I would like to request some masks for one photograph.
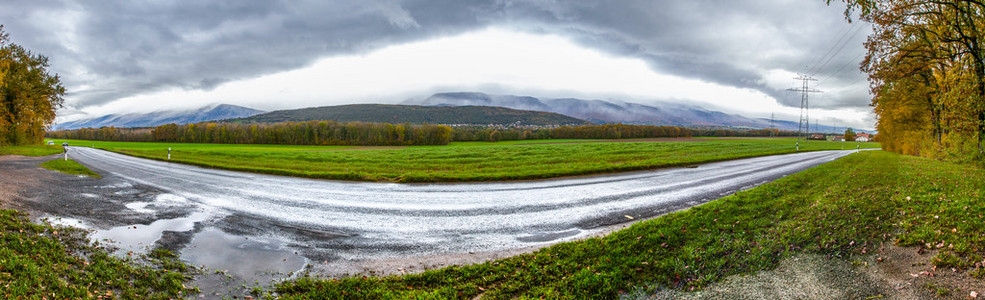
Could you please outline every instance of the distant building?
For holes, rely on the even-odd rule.
[[[867,142],[871,141],[872,138],[870,134],[866,133],[862,132],[864,133],[858,133],[855,140],[859,142]]]
[[[809,136],[808,135],[808,140],[825,140],[825,136],[821,134],[813,134]]]
[[[830,141],[844,141],[844,136],[842,135],[832,135],[834,136],[829,136],[828,139]]]

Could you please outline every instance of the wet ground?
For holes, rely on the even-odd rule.
[[[203,286],[206,295],[243,292],[243,286],[265,285],[274,280],[295,276],[302,271],[329,276],[374,272],[387,274],[418,271],[443,265],[469,263],[509,255],[604,232],[621,225],[703,203],[850,154],[851,151],[812,152],[706,164],[695,167],[554,180],[488,183],[420,184],[365,183],[315,180],[224,171],[141,159],[88,148],[70,147],[69,156],[104,176],[100,179],[59,174],[34,167],[41,159],[0,160],[3,171],[43,174],[41,182],[20,192],[16,206],[61,223],[95,230],[93,238],[112,241],[124,252],[143,252],[156,247],[172,250],[189,263],[212,270],[195,283]]]

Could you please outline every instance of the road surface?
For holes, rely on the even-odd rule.
[[[226,171],[137,158],[85,147],[69,147],[69,157],[103,174],[102,187],[115,188],[114,195],[146,195],[132,199],[116,197],[133,214],[150,216],[155,221],[132,231],[130,227],[101,228],[97,236],[114,239],[125,245],[153,245],[158,239],[179,237],[176,248],[184,258],[197,264],[240,265],[239,260],[257,260],[278,252],[277,261],[291,262],[291,268],[314,264],[331,269],[333,264],[371,259],[420,257],[447,254],[506,251],[540,246],[599,233],[611,225],[630,222],[699,204],[843,157],[854,151],[826,151],[762,157],[704,164],[696,167],[549,180],[487,183],[407,184],[328,181]],[[71,222],[96,224],[95,220],[72,216]],[[238,259],[236,249],[246,249],[257,248]],[[185,210],[176,217],[173,207],[181,207]],[[146,190],[159,190],[158,194],[147,196]],[[219,257],[209,257],[208,252],[224,253]]]

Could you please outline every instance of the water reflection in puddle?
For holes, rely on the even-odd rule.
[[[156,241],[160,239],[164,231],[170,231],[183,232],[193,230],[195,223],[204,221],[210,218],[211,214],[204,212],[195,212],[186,217],[171,219],[166,219],[158,220],[148,225],[131,225],[116,227],[106,230],[99,230],[92,234],[91,239],[100,241],[105,239],[110,240],[122,250],[142,252],[149,247],[153,247]]]
[[[203,265],[211,269],[225,271],[248,282],[256,282],[264,283],[302,269],[307,263],[307,259],[286,248],[282,242],[271,239],[237,236],[228,234],[218,229],[209,227],[203,230],[195,235],[190,244],[181,251],[180,257],[194,265]]]

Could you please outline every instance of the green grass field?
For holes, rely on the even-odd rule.
[[[63,146],[52,145],[39,145],[17,146],[0,146],[0,155],[12,155],[35,156],[45,156],[64,152]]]
[[[520,180],[644,170],[758,156],[791,153],[796,152],[794,139],[778,139],[750,138],[733,140],[703,139],[691,142],[661,142],[565,143],[573,140],[544,140],[497,142],[469,142],[455,143],[445,146],[415,146],[403,148],[380,147],[307,146],[154,143],[54,140],[59,143],[66,141],[71,145],[93,147],[145,158],[166,160],[168,147],[173,148],[171,161],[213,168],[281,175],[327,179],[392,182],[442,182]],[[801,151],[855,149],[856,143],[813,141],[807,144],[801,143]],[[878,143],[860,143],[862,148],[879,148]]]
[[[392,298],[489,299],[527,298],[570,299],[616,298],[620,292],[702,288],[727,276],[775,268],[781,260],[797,253],[814,253],[843,258],[871,253],[882,243],[940,249],[939,254],[930,263],[943,267],[969,271],[966,276],[984,278],[985,269],[975,266],[985,255],[985,226],[981,221],[985,212],[985,170],[880,151],[864,151],[776,181],[686,210],[639,223],[604,237],[559,244],[532,253],[476,265],[450,267],[412,275],[383,277],[354,277],[328,280],[305,278],[280,283],[275,290],[282,299],[388,299]]]
[[[86,167],[78,163],[73,160],[55,159],[40,164],[40,166],[46,169],[57,171],[68,174],[75,175],[84,175],[97,178],[101,177],[100,175],[92,171]]]

